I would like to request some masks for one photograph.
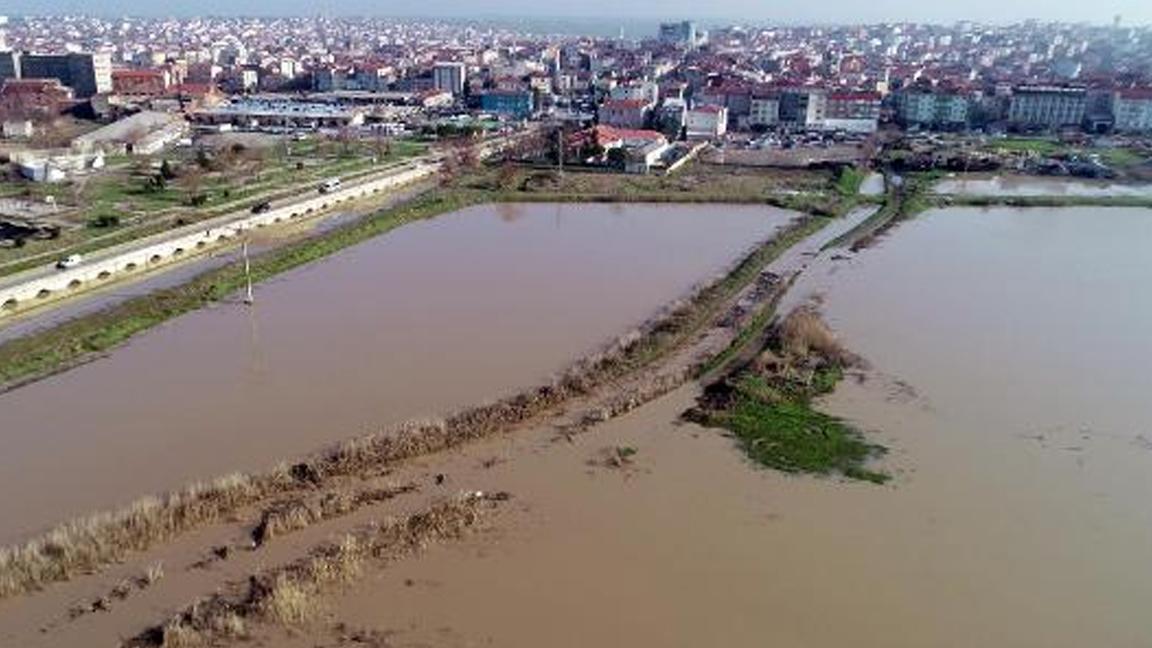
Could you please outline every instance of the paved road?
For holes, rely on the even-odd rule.
[[[62,323],[154,291],[179,285],[207,270],[224,265],[239,258],[239,248],[232,246],[214,250],[179,263],[162,266],[153,272],[130,275],[121,281],[79,294],[67,299],[48,303],[43,306],[0,321],[0,344]],[[429,185],[416,185],[390,194],[381,202],[360,210],[340,210],[321,215],[313,222],[309,236],[319,235],[363,216],[367,213],[406,201],[427,190]],[[297,238],[293,237],[253,246],[252,251],[257,255],[268,249],[272,249]]]
[[[188,225],[99,250],[84,256],[83,265],[91,264],[185,235],[199,231],[217,228],[250,217],[253,213],[248,209],[243,209]],[[45,277],[57,272],[53,263],[47,263],[39,267],[5,276],[0,278],[0,290],[16,286]],[[344,188],[353,188],[361,184],[405,170],[417,164],[433,161],[434,156],[423,156],[408,160],[401,164],[393,165],[378,172],[358,177],[355,182],[347,184]],[[271,207],[276,208],[287,207],[303,200],[315,197],[316,189],[310,188],[291,197],[272,202]]]

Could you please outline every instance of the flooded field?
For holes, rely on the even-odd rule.
[[[65,518],[229,471],[258,468],[392,422],[484,401],[546,378],[579,356],[649,318],[659,307],[713,276],[790,219],[789,213],[768,208],[723,206],[504,205],[480,207],[415,224],[259,286],[253,310],[231,302],[185,316],[141,337],[109,357],[0,397],[0,542],[8,543]]]
[[[982,645],[1023,647],[1144,646],[1152,635],[1152,507],[1152,405],[1147,367],[1152,361],[1152,266],[1143,250],[1152,238],[1152,210],[1096,209],[953,209],[927,212],[848,261],[824,254],[793,292],[793,301],[822,293],[828,318],[847,344],[873,365],[863,384],[848,379],[825,404],[827,410],[856,422],[892,449],[884,465],[898,476],[889,487],[784,475],[750,468],[727,437],[675,420],[694,400],[689,387],[568,443],[490,441],[439,464],[455,483],[514,492],[516,507],[497,521],[492,532],[378,573],[333,601],[331,623],[378,630],[396,646],[768,645],[909,647]],[[596,460],[605,447],[631,447],[633,463],[609,469]],[[279,637],[282,646],[322,645],[322,636]]]
[[[1152,184],[1130,184],[1118,183],[1101,180],[1079,180],[1051,177],[1005,176],[992,176],[990,177],[948,178],[938,181],[933,188],[934,193],[943,194],[1017,196],[1078,196],[1101,197],[1107,196],[1128,197],[1152,197]]]
[[[883,195],[885,188],[885,181],[884,176],[880,173],[873,172],[868,175],[861,184],[860,189],[861,195],[870,196],[878,196]]]

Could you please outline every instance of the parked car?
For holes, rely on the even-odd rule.
[[[271,208],[271,201],[263,201],[258,203],[251,207],[250,211],[254,214],[258,214],[268,212]]]
[[[81,255],[77,254],[73,254],[58,260],[55,265],[57,269],[68,269],[80,265],[83,259]]]

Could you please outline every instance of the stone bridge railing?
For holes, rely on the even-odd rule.
[[[366,197],[429,177],[439,170],[439,164],[421,162],[398,170],[383,177],[354,184],[326,194],[321,194],[258,214],[224,216],[146,238],[113,250],[99,252],[76,267],[61,270],[7,285],[0,285],[0,318],[26,307],[43,303],[136,273],[144,272],[223,245],[246,231],[271,225],[313,217],[342,203]]]

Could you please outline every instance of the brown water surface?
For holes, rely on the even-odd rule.
[[[1051,177],[1019,176],[1010,175],[1006,176],[948,178],[938,181],[933,187],[934,193],[947,194],[1010,196],[1079,196],[1102,197],[1106,196],[1129,197],[1152,197],[1152,184],[1129,184],[1100,180],[1075,179]]]
[[[796,288],[792,302],[821,292],[828,318],[849,346],[864,355],[874,367],[863,385],[847,380],[823,406],[858,423],[892,449],[883,466],[898,476],[889,487],[752,470],[727,437],[674,420],[693,402],[691,387],[567,442],[523,454],[499,439],[468,451],[443,468],[458,487],[510,490],[516,499],[491,533],[379,572],[332,603],[336,621],[389,632],[395,646],[780,646],[1134,648],[1152,643],[1152,506],[1152,377],[1152,264],[1145,250],[1152,237],[1152,211],[1135,209],[950,209],[926,213],[846,262],[824,254]],[[603,446],[634,447],[633,466],[615,471],[594,463]],[[485,470],[481,458],[521,456]],[[281,645],[321,645],[308,635]]]
[[[491,399],[544,379],[583,354],[648,318],[661,306],[711,278],[790,218],[789,212],[751,206],[589,205],[501,205],[477,207],[408,226],[259,286],[253,310],[232,302],[184,316],[140,337],[104,359],[0,397],[0,542],[8,543],[69,517],[229,471],[261,468],[382,425]]]

